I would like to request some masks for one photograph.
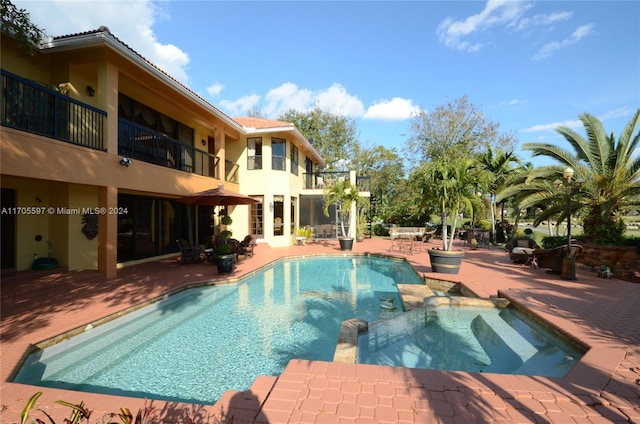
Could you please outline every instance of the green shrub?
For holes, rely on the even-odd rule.
[[[145,400],[143,407],[139,409],[135,417],[127,407],[121,407],[119,412],[108,413],[103,416],[101,421],[96,420],[95,422],[107,422],[115,424],[114,418],[119,418],[123,424],[150,424],[159,423],[160,421],[155,408]],[[87,408],[84,402],[75,404],[61,400],[58,400],[53,402],[71,409],[70,418],[62,420],[66,424],[79,424],[83,422],[90,423],[91,416],[93,411]],[[40,408],[36,408],[36,402],[43,392],[36,392],[28,401],[21,414],[21,424],[35,423],[43,424],[46,422],[38,418],[33,418],[29,415],[34,410],[40,412],[45,415],[51,424],[57,424],[52,417],[45,409]],[[191,417],[187,416],[187,423],[194,423]],[[230,417],[229,423],[233,423],[233,417]]]
[[[567,244],[567,237],[565,236],[548,236],[543,238],[541,242],[544,249],[552,249]]]
[[[479,228],[483,230],[492,230],[490,221],[486,220],[478,220],[477,224],[477,228]]]
[[[389,232],[387,228],[381,224],[375,224],[373,228],[373,231],[376,236],[389,236]]]
[[[301,228],[297,228],[295,234],[299,237],[305,237],[306,239],[310,239],[313,235],[313,229],[310,227],[305,227]]]

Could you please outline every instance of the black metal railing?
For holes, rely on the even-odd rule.
[[[118,129],[118,155],[165,167],[210,177],[218,178],[218,166],[219,158],[201,150],[197,149],[193,146],[183,143],[141,125],[119,118]]]
[[[349,171],[340,171],[338,172],[324,172],[304,173],[303,176],[305,187],[307,189],[322,189],[333,184],[338,181],[346,179],[349,179]],[[362,192],[370,191],[371,185],[371,176],[356,176],[356,185],[361,193]]]
[[[356,179],[356,185],[358,189],[358,191],[363,192],[367,192],[371,191],[371,177],[369,176],[357,176]]]
[[[18,76],[7,71],[1,69],[2,83],[2,96],[0,102],[0,124],[9,127],[92,149],[105,151],[104,133],[107,113],[92,106],[73,99],[45,86]]]

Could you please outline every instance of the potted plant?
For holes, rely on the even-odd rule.
[[[216,251],[214,257],[219,274],[232,273],[236,256],[233,250],[233,245],[229,241],[233,233],[227,227],[233,223],[232,218],[228,215],[224,215],[221,220],[221,224],[225,226],[225,230],[221,231],[218,237],[219,242],[216,247]]]
[[[301,228],[297,228],[295,232],[296,236],[296,240],[300,245],[304,245],[306,241],[306,240],[310,239],[313,235],[313,229],[310,227],[303,227]]]
[[[353,204],[357,207],[360,200],[360,196],[356,185],[347,180],[338,180],[337,182],[325,188],[323,193],[324,205],[324,212],[325,216],[329,216],[329,206],[336,204],[339,211],[341,235],[339,239],[341,250],[351,250],[352,248],[354,239],[352,233],[354,229],[352,225],[349,225],[348,233],[345,229],[345,221],[349,222]]]
[[[456,159],[445,158],[441,160],[430,162],[424,165],[419,180],[423,194],[428,201],[435,202],[434,205],[440,216],[442,224],[442,248],[428,249],[433,272],[457,274],[464,256],[464,250],[453,250],[453,242],[457,233],[456,229],[458,217],[465,212],[470,212],[475,208],[481,208],[481,202],[475,191],[475,185],[478,180],[477,171],[472,160],[464,158]],[[451,234],[448,234],[448,223],[451,218]]]

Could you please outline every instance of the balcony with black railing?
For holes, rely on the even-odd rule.
[[[334,184],[339,181],[350,179],[349,171],[329,171],[327,172],[322,172],[304,173],[303,176],[305,184],[305,189],[323,189]],[[361,193],[362,192],[370,191],[370,176],[356,176],[356,185]]]
[[[214,178],[219,178],[218,164],[219,158],[207,152],[197,149],[193,146],[186,144],[144,126],[119,118],[118,125],[118,155],[165,167]]]
[[[73,144],[97,150],[105,151],[104,129],[106,124],[107,113],[94,107],[71,98],[57,91],[4,70],[1,70],[2,84],[2,96],[0,102],[0,125]]]

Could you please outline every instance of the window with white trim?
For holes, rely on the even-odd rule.
[[[262,169],[262,137],[253,137],[251,138],[247,138],[247,160],[248,158],[247,169],[250,170],[258,170]]]
[[[286,140],[276,138],[272,138],[272,170],[286,170]]]

